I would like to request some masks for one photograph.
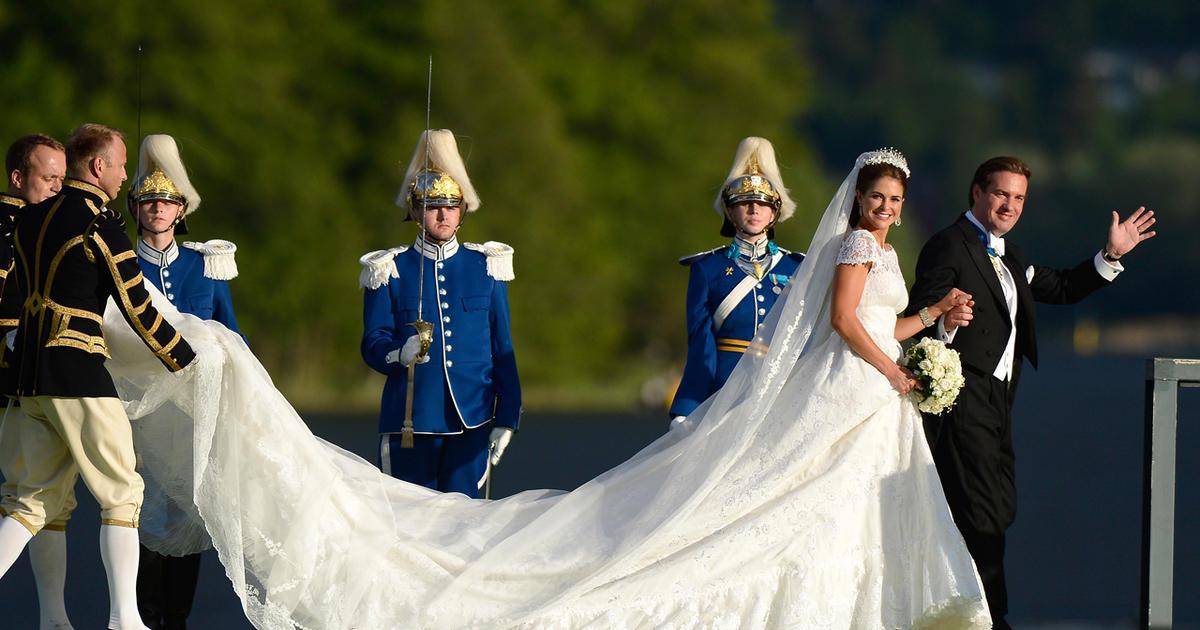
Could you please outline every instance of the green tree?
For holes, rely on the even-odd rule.
[[[126,129],[133,161],[139,132],[175,135],[204,205],[189,221],[193,239],[226,238],[238,244],[241,275],[232,285],[240,322],[255,352],[292,400],[302,406],[375,405],[382,382],[359,359],[361,293],[356,284],[361,253],[410,241],[415,230],[393,203],[401,175],[424,123],[427,61],[433,54],[431,125],[454,129],[484,207],[466,220],[460,237],[470,241],[501,240],[514,245],[517,278],[510,287],[515,340],[529,407],[592,403],[629,405],[641,381],[683,359],[683,297],[687,272],[674,263],[678,256],[717,245],[719,220],[709,206],[741,136],[772,137],[802,210],[780,232],[785,245],[803,249],[813,220],[830,193],[793,124],[809,102],[809,73],[791,38],[777,26],[770,2],[616,3],[542,0],[520,3],[376,3],[312,0],[281,5],[254,0],[182,4],[127,2],[117,11],[73,0],[49,5],[0,8],[0,48],[6,63],[0,127],[10,138],[36,130],[63,137],[79,122],[100,121]]]

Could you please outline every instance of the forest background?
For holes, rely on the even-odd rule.
[[[133,172],[139,132],[173,134],[204,205],[189,221],[192,240],[234,240],[241,274],[232,284],[239,323],[256,354],[297,408],[367,410],[376,406],[383,379],[361,363],[360,254],[412,241],[415,228],[392,203],[417,137],[425,127],[427,63],[433,54],[431,126],[454,129],[483,206],[463,224],[462,241],[506,241],[517,250],[509,303],[527,409],[623,409],[664,404],[685,357],[684,296],[688,276],[677,257],[721,245],[720,219],[711,206],[740,138],[758,134],[772,139],[799,211],[777,230],[781,245],[802,251],[833,190],[860,151],[894,145],[906,153],[913,169],[903,226],[891,232],[908,279],[922,240],[964,210],[969,178],[980,161],[997,154],[1019,155],[1035,170],[1025,214],[1013,236],[1039,264],[1071,266],[1103,245],[1111,210],[1126,214],[1144,203],[1160,216],[1160,235],[1131,256],[1119,285],[1074,308],[1042,309],[1048,341],[1068,351],[1185,355],[1200,351],[1196,234],[1200,225],[1200,4],[1191,1],[1002,3],[892,2],[644,1],[407,2],[212,0],[202,3],[119,2],[99,4],[68,0],[0,4],[0,143],[37,130],[63,139],[80,122],[103,122],[126,130]]]

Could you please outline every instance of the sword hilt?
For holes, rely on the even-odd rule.
[[[420,351],[417,357],[425,356],[432,344],[433,336],[433,327],[432,323],[419,319],[409,324],[413,326],[417,333],[420,345]]]

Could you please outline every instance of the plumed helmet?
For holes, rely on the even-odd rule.
[[[739,145],[730,171],[714,203],[714,207],[719,215],[724,216],[727,207],[740,202],[751,200],[769,204],[779,212],[778,221],[784,221],[793,214],[795,205],[783,184],[776,160],[773,146],[769,140],[759,137],[746,137]]]
[[[400,207],[409,208],[420,205],[439,207],[463,206],[465,211],[473,212],[482,204],[470,182],[453,133],[446,129],[422,131],[395,203]]]
[[[128,195],[131,207],[143,201],[160,199],[173,201],[183,204],[184,208],[175,226],[177,234],[187,234],[184,217],[197,209],[201,201],[200,196],[189,180],[174,138],[165,134],[153,134],[146,137],[140,146],[138,168]]]

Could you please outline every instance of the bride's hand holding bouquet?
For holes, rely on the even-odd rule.
[[[940,414],[952,407],[964,382],[961,363],[957,352],[949,348],[942,341],[926,337],[908,349],[901,366],[911,371],[919,386],[911,392],[922,412]]]

